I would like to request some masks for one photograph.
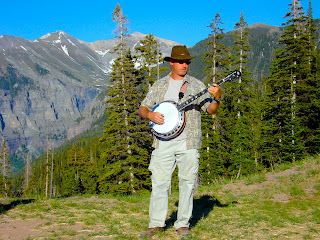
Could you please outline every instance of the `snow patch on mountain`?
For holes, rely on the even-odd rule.
[[[95,52],[97,53],[103,57],[108,53],[111,51],[108,49],[107,50],[103,50],[97,51]]]
[[[68,54],[68,49],[66,45],[61,45],[61,47],[65,54],[69,56],[70,58],[69,52]]]

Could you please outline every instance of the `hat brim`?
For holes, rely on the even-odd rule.
[[[194,56],[185,56],[181,55],[183,56],[173,57],[166,57],[165,56],[164,61],[170,61],[171,59],[174,60],[190,60],[196,57]]]

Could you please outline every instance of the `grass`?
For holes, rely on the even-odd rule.
[[[216,179],[214,186],[203,186],[196,190],[194,198],[194,209],[191,221],[191,229],[192,235],[189,239],[307,239],[320,239],[320,158],[308,158],[310,159],[290,165],[275,167],[274,172],[256,174],[236,180]],[[7,239],[10,234],[18,234],[24,222],[28,221],[28,231],[20,239],[138,239],[141,232],[147,229],[148,221],[148,207],[150,194],[112,197],[108,195],[94,196],[79,196],[66,198],[23,200],[15,199],[11,200],[3,199],[0,203],[2,215],[0,215],[0,239]],[[176,234],[173,225],[176,218],[178,198],[178,192],[173,192],[169,198],[169,208],[166,231],[158,234],[151,239],[179,239]],[[15,227],[9,226],[10,222],[16,222]]]

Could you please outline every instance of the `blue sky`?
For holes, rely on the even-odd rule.
[[[279,26],[287,20],[282,17],[289,11],[289,5],[292,0],[270,0],[266,1],[254,0],[244,0],[240,1],[230,0],[205,0],[201,1],[193,0],[176,1],[124,0],[104,0],[88,1],[60,0],[50,1],[36,0],[22,1],[18,0],[8,1],[3,0],[1,4],[0,27],[0,35],[10,35],[27,39],[34,40],[46,34],[61,30],[73,36],[78,39],[88,42],[93,42],[99,40],[108,40],[114,38],[113,31],[116,25],[112,20],[112,13],[118,3],[121,5],[123,12],[131,22],[129,26],[130,33],[139,32],[146,34],[150,33],[158,37],[175,41],[188,46],[193,46],[198,42],[206,38],[211,31],[207,26],[211,23],[216,13],[220,14],[225,32],[233,30],[235,23],[239,21],[241,12],[243,12],[246,22],[250,25],[258,22],[276,26]],[[313,14],[314,18],[320,18],[320,0],[312,0]],[[301,3],[306,13],[309,4],[309,0],[302,0]]]

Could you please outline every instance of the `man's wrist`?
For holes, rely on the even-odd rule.
[[[218,103],[219,103],[221,99],[221,95],[219,98],[220,99],[215,99],[217,98],[213,97],[213,102]]]
[[[147,111],[146,115],[146,119],[151,120],[151,116],[152,112],[151,111]]]

